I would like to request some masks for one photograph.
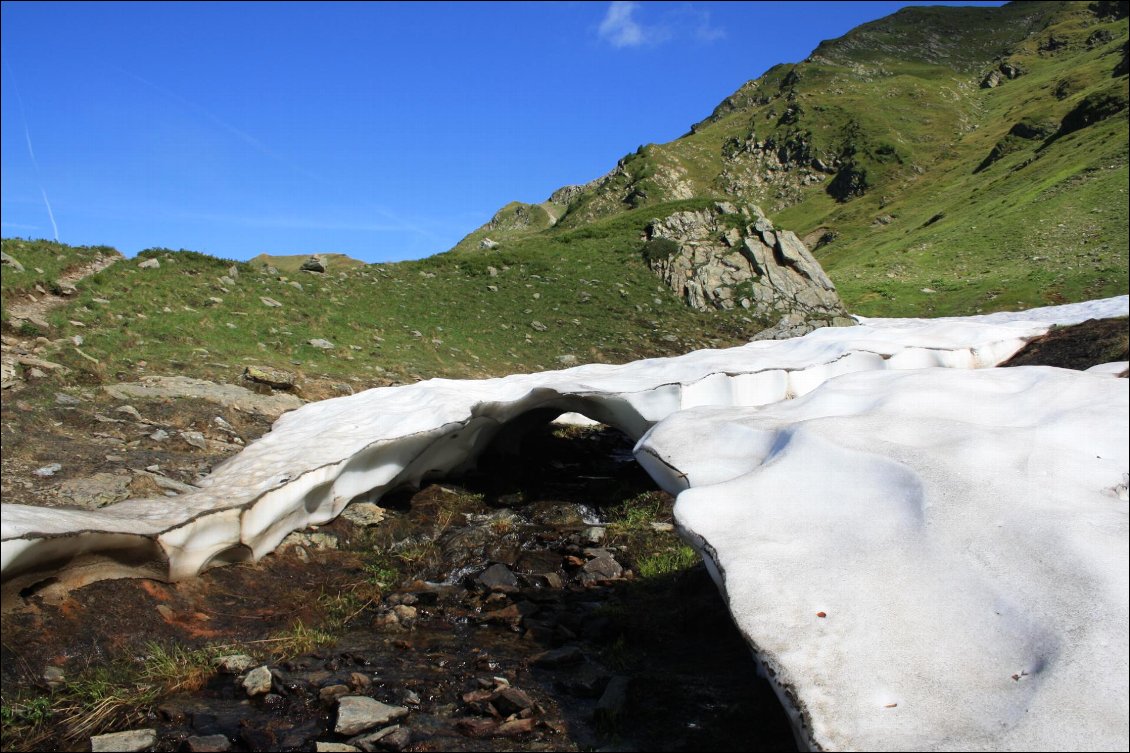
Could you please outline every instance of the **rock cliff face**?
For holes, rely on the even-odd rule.
[[[713,208],[696,211],[681,211],[649,223],[644,254],[650,266],[676,294],[697,310],[744,308],[765,321],[778,321],[761,339],[798,336],[819,327],[852,324],[830,280],[801,240],[790,231],[776,229],[757,205],[738,207],[728,202],[717,202]]]

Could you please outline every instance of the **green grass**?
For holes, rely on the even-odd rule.
[[[18,272],[13,266],[4,265],[0,281],[0,297],[3,321],[8,322],[8,302],[14,297],[28,292],[38,296],[43,295],[35,288],[38,286],[47,292],[58,292],[58,279],[67,272],[92,261],[101,255],[117,255],[117,250],[104,246],[76,247],[45,240],[27,240],[7,237],[0,244],[1,249],[21,263],[23,270]]]

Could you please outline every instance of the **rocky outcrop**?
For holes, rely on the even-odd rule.
[[[742,308],[765,321],[779,322],[774,337],[795,337],[818,327],[851,323],[832,283],[801,240],[792,232],[775,229],[759,207],[751,205],[739,208],[728,202],[719,202],[709,209],[677,212],[649,223],[644,253],[650,266],[676,294],[697,310]]]

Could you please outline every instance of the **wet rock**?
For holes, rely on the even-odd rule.
[[[366,674],[359,672],[354,672],[350,674],[349,681],[349,686],[355,690],[359,690],[371,687],[372,683],[372,679]],[[414,608],[412,612],[412,617],[416,617]]]
[[[319,698],[323,703],[332,704],[354,691],[348,685],[342,684],[333,684],[320,689],[319,694]]]
[[[528,694],[516,687],[505,687],[494,694],[491,701],[495,708],[505,717],[533,708],[535,704]]]
[[[619,675],[611,678],[597,704],[594,715],[597,719],[608,721],[614,720],[622,711],[627,702],[630,681],[629,677]]]
[[[249,672],[242,682],[242,684],[249,696],[263,695],[267,693],[271,690],[273,677],[268,667],[264,665]]]
[[[581,538],[586,544],[593,545],[597,545],[603,542],[606,534],[606,528],[602,526],[592,526],[581,532]]]
[[[483,587],[490,591],[505,593],[512,593],[518,591],[518,581],[513,572],[503,564],[496,564],[487,568],[476,580]]]
[[[599,698],[603,693],[610,679],[609,673],[596,664],[586,663],[568,674],[558,681],[559,687],[569,694],[583,698]]]
[[[349,743],[366,752],[385,750],[399,751],[411,743],[411,731],[399,725],[393,725],[375,732],[350,738]]]
[[[249,655],[243,654],[233,654],[217,657],[214,662],[219,672],[230,674],[241,674],[248,671],[254,667],[255,663],[255,659]]]
[[[587,561],[582,568],[581,578],[582,582],[591,582],[603,580],[611,580],[622,577],[623,568],[607,550],[601,549],[595,550],[586,550],[586,554],[592,553],[592,558]]]
[[[583,662],[584,656],[580,649],[575,644],[546,651],[533,657],[530,662],[535,666],[546,668],[553,668],[575,665]]]
[[[499,725],[495,733],[497,736],[508,737],[516,737],[530,733],[534,730],[537,721],[533,718],[523,718],[506,721]]]
[[[231,749],[231,742],[225,735],[219,734],[214,735],[200,736],[193,736],[188,738],[185,742],[185,749],[193,753],[223,753]]]
[[[91,749],[92,753],[101,753],[139,751],[143,751],[157,744],[157,732],[153,729],[140,729],[94,736],[90,738]]]
[[[396,720],[409,714],[407,708],[388,705],[365,696],[345,696],[339,700],[337,721],[335,725],[335,732],[344,735],[353,735]]]

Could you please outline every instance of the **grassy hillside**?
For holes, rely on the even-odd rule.
[[[643,147],[621,159],[611,174],[570,195],[558,224],[576,229],[602,217],[692,197],[732,197],[759,203],[779,224],[807,238],[852,311],[868,315],[943,315],[1009,309],[1123,293],[1127,291],[1127,4],[1034,2],[994,8],[908,8],[822,44],[802,64],[778,66],[738,90],[680,140]],[[521,244],[530,232],[494,233],[492,240]]]
[[[654,211],[625,212],[578,229],[558,228],[531,238],[521,246],[471,254],[445,253],[422,261],[362,266],[324,274],[270,275],[262,268],[185,251],[152,250],[116,264],[83,282],[77,295],[47,316],[56,345],[44,356],[65,364],[89,382],[114,381],[168,371],[232,382],[247,364],[273,365],[314,378],[338,379],[360,387],[436,376],[484,376],[554,368],[585,362],[616,362],[743,342],[766,324],[734,312],[704,314],[690,310],[654,277],[642,260],[640,234]],[[83,337],[82,352],[99,360],[96,364],[74,351],[65,338]],[[324,350],[308,343],[321,337],[335,346]],[[704,206],[700,200],[671,205],[668,209]],[[159,261],[158,268],[138,267],[149,258]],[[13,241],[4,241],[4,249],[16,251]],[[29,254],[27,241],[15,256]]]

